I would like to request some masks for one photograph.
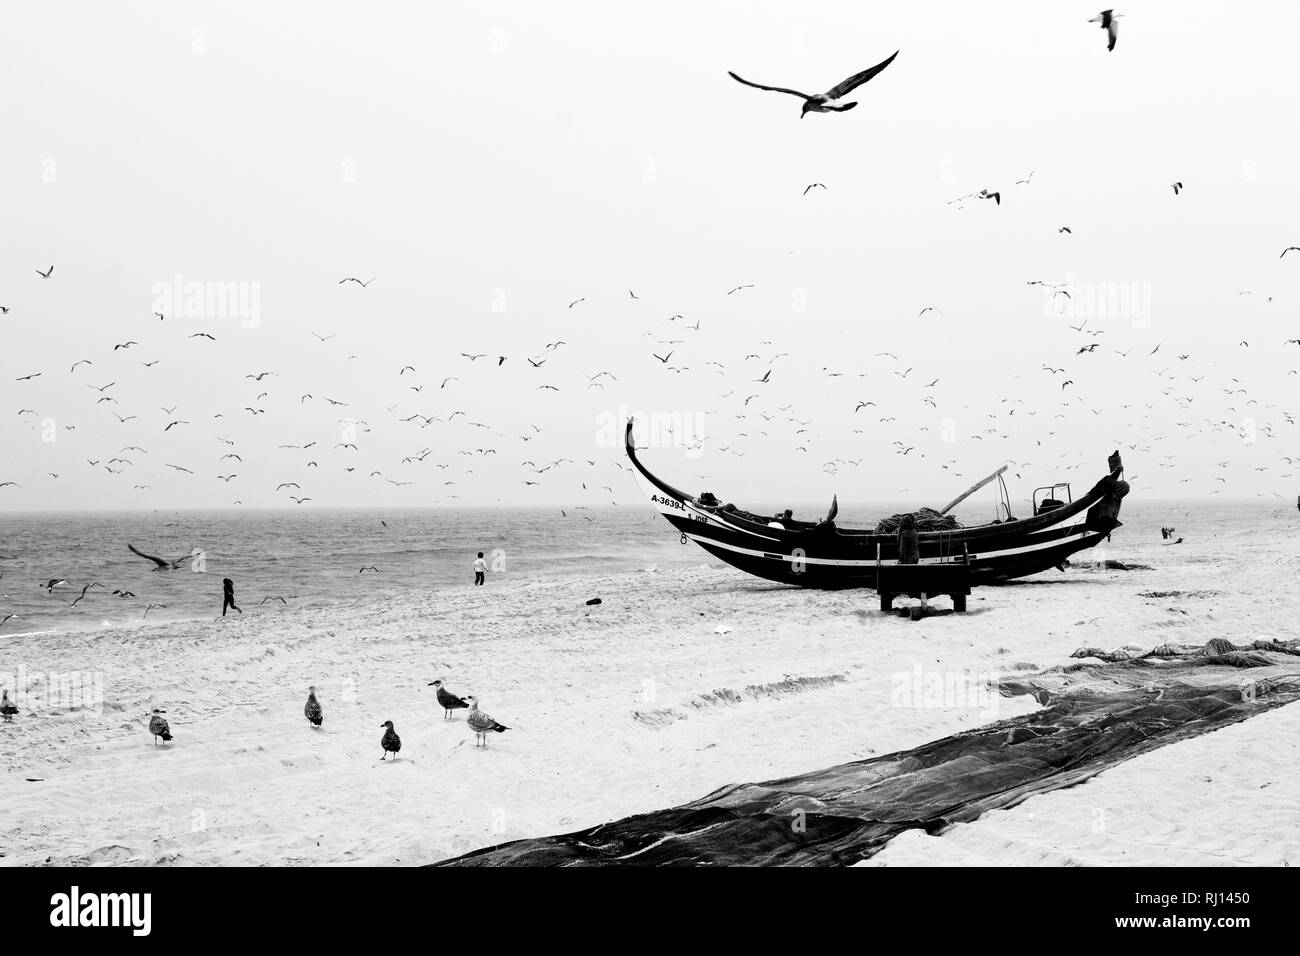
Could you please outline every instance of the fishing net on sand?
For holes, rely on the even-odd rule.
[[[914,512],[896,514],[880,520],[874,530],[874,534],[892,534],[897,532],[903,518],[909,513],[913,518],[918,532],[947,531],[963,527],[953,516],[941,514],[932,509],[924,507]]]
[[[912,828],[936,834],[953,823],[972,821],[989,810],[1013,806],[1036,793],[1073,785],[1134,756],[1247,718],[1300,698],[1294,655],[1300,651],[1300,641],[1265,648],[1185,647],[1162,646],[1154,653],[1107,662],[1096,659],[1002,681],[997,687],[1003,695],[1032,694],[1044,708],[905,751],[768,782],[730,785],[684,806],[637,815],[570,834],[518,841],[476,852],[441,865],[843,865],[869,857],[897,834]],[[1246,679],[1236,667],[1252,668]]]

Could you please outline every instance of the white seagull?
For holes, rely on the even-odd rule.
[[[469,704],[470,710],[467,720],[468,725],[476,734],[476,743],[486,747],[486,735],[494,731],[500,733],[511,729],[499,723],[489,715],[478,710],[478,699],[472,695],[463,698]]]

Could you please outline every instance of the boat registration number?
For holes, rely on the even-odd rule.
[[[652,495],[651,501],[655,503],[660,504],[679,510],[685,510],[683,503],[675,499],[670,499],[663,496],[656,495]]]

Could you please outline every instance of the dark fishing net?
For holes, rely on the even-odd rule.
[[[916,529],[920,532],[943,531],[959,529],[963,527],[952,515],[943,515],[930,508],[922,508],[909,514],[914,518]],[[880,520],[874,530],[874,534],[891,534],[897,531],[903,518],[910,513],[900,513]]]
[[[1215,648],[1101,664],[1082,663],[1001,683],[1004,695],[1033,694],[1045,709],[894,754],[773,781],[728,786],[685,806],[638,815],[566,835],[524,840],[478,851],[440,865],[817,865],[854,863],[871,855],[908,828],[936,833],[956,822],[970,822],[991,809],[1011,807],[1034,794],[1072,785],[1144,752],[1227,725],[1300,698],[1300,685],[1279,666],[1287,657],[1263,658],[1264,651]],[[1243,654],[1265,660],[1269,673],[1243,683],[1225,685],[1223,668],[1244,666],[1242,661],[1223,658]]]

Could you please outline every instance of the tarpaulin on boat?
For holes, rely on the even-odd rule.
[[[898,530],[903,518],[910,514],[913,519],[918,532],[944,531],[957,529],[962,527],[955,517],[939,513],[932,509],[923,507],[914,512],[896,514],[880,520],[874,530],[874,534],[892,534]]]

